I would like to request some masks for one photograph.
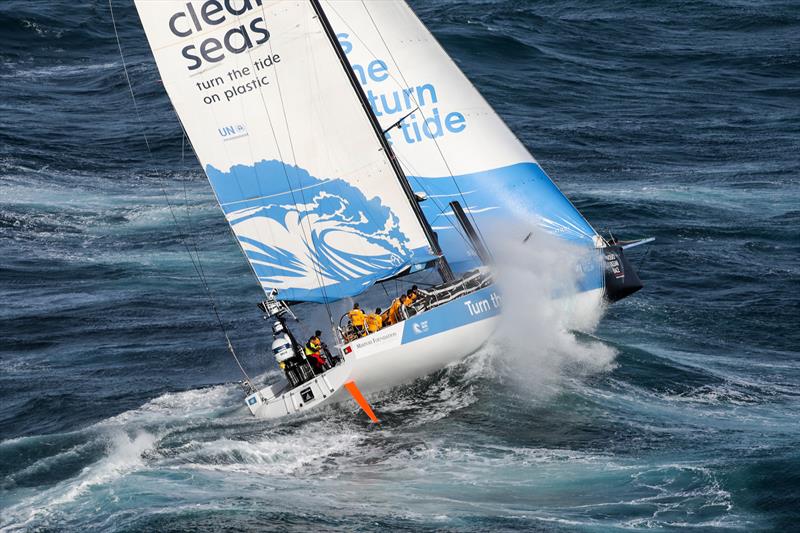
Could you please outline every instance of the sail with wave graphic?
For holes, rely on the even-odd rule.
[[[334,300],[360,293],[377,281],[395,275],[414,264],[423,263],[433,258],[424,247],[412,249],[395,213],[377,197],[367,199],[362,191],[341,179],[323,179],[312,176],[304,169],[274,160],[248,165],[235,165],[226,173],[208,164],[206,171],[227,219],[259,281],[266,290],[278,288],[283,299],[321,302]]]
[[[209,178],[225,214],[263,290],[279,289],[278,299],[317,302],[331,301],[360,293],[376,282],[433,259],[431,240],[418,204],[411,203],[404,176],[400,175],[364,109],[327,34],[320,30],[320,17],[310,2],[228,3],[212,18],[226,23],[192,31],[185,27],[200,10],[200,3],[177,0],[143,1],[136,3],[166,89],[197,156]],[[225,49],[218,54],[202,51],[215,42],[224,42]]]
[[[273,321],[273,354],[287,380],[258,389],[244,371],[247,409],[257,417],[276,418],[339,402],[349,393],[373,422],[379,422],[362,393],[384,390],[435,372],[479,350],[489,340],[508,294],[522,294],[527,303],[540,296],[519,283],[500,289],[488,244],[514,243],[514,251],[526,248],[559,258],[532,269],[531,275],[563,280],[545,291],[587,317],[605,295],[613,302],[642,288],[619,245],[606,243],[559,190],[403,2],[247,2],[234,6],[230,2],[135,1],[166,87],[230,226],[268,298],[258,305]],[[328,302],[362,293],[376,282],[434,266],[442,281],[396,295],[384,316],[353,310],[337,322],[332,306],[325,306],[338,351],[335,358],[310,338],[304,351],[282,318],[290,312],[286,300]],[[570,243],[575,260],[557,252],[561,245],[529,238],[538,227]],[[493,224],[501,224],[502,235],[493,243],[479,234]],[[537,320],[524,326],[535,333],[549,324]],[[462,259],[461,272],[450,263]],[[208,27],[200,27],[197,11]]]

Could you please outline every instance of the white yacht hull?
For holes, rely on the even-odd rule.
[[[309,410],[327,404],[339,402],[351,398],[343,384],[352,381],[365,394],[391,388],[437,371],[452,363],[463,359],[484,345],[495,329],[501,305],[499,294],[494,286],[489,286],[347,344],[342,347],[345,362],[293,389],[287,391],[285,383],[274,384],[246,397],[246,403],[254,416],[261,418],[277,418]],[[602,296],[602,289],[579,294],[581,304],[596,305]]]

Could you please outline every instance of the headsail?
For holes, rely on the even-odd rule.
[[[469,260],[469,248],[455,230],[448,202],[458,199],[479,225],[484,227],[507,217],[529,221],[562,238],[593,248],[603,243],[596,232],[553,183],[531,155],[459,69],[405,2],[326,1],[323,5],[356,72],[360,73],[362,83],[375,113],[386,128],[399,123],[388,132],[393,147],[417,191],[425,192],[431,200],[424,203],[426,215],[438,232],[442,248],[450,261]],[[517,225],[512,228],[522,240],[532,228]]]
[[[424,233],[355,94],[309,2],[271,2],[267,0],[136,0],[136,5],[166,89],[210,181],[221,206],[259,282],[266,291],[277,288],[281,299],[322,302],[358,294],[375,282],[432,259]]]

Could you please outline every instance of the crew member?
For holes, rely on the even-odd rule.
[[[319,374],[325,371],[327,366],[327,362],[321,352],[322,347],[319,339],[317,335],[310,337],[304,348],[305,355],[315,374]]]
[[[365,314],[360,308],[358,303],[355,303],[352,310],[348,312],[348,316],[353,327],[359,336],[363,336],[367,334],[365,327]]]
[[[388,322],[390,325],[398,323],[401,319],[400,312],[401,303],[400,298],[395,298],[392,302],[389,309]]]
[[[423,294],[422,293],[419,289],[417,285],[412,285],[411,290],[412,301],[415,302],[420,298],[421,298]]]
[[[413,290],[409,289],[406,294],[401,297],[402,301],[402,304],[407,307],[409,307],[414,303]]]
[[[390,325],[391,323],[389,319],[389,309],[387,308],[386,310],[381,313],[380,318],[381,316],[382,326],[383,324],[387,325]]]
[[[313,337],[311,337],[311,340],[315,346],[319,348],[319,350],[331,367],[332,366],[336,366],[338,363],[340,358],[338,356],[334,357],[329,350],[327,346],[321,339],[322,332],[320,330],[316,330]]]
[[[316,330],[313,336],[309,338],[309,343],[316,351],[320,352],[322,348],[321,333],[323,333],[319,330]]]
[[[402,304],[400,311],[402,318],[405,319],[415,314],[415,310],[413,309],[412,305],[414,301],[413,294],[413,290],[409,289],[405,295],[401,295],[400,299]]]
[[[381,308],[376,308],[374,313],[366,316],[366,325],[369,333],[373,333],[381,329],[382,325]]]

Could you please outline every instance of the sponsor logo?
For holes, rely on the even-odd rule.
[[[386,333],[378,332],[371,334],[365,338],[354,341],[353,347],[359,349],[363,348],[367,346],[375,344],[397,337],[398,333],[397,331],[391,331]]]
[[[403,344],[419,341],[419,340],[497,315],[502,307],[502,297],[491,287],[487,287],[439,307],[429,310],[422,316],[410,319],[403,330],[402,339]]]
[[[484,298],[480,300],[465,300],[462,302],[468,311],[470,316],[474,316],[486,313],[494,312],[501,307],[502,298],[496,292],[492,292],[488,298]]]
[[[199,46],[195,43],[189,44],[182,49],[181,55],[190,62],[187,66],[188,71],[196,70],[204,64],[216,63],[224,60],[227,54],[240,54],[266,42],[270,37],[264,18],[260,16],[247,19],[252,14],[259,15],[263,0],[207,0],[201,4],[186,2],[185,8],[172,14],[168,21],[168,26],[172,34],[179,38],[184,39],[193,36],[207,35],[213,31],[215,26],[220,26],[220,31],[202,41]],[[223,36],[222,29],[227,29]]]
[[[300,395],[303,401],[306,402],[312,401],[314,399],[314,395],[313,392],[310,387],[300,391]]]
[[[607,263],[607,269],[613,274],[615,278],[624,280],[625,275],[624,270],[616,254],[614,253],[608,253],[604,256]]]
[[[224,140],[228,140],[245,136],[248,134],[246,126],[242,124],[236,124],[222,127],[218,129],[219,134]]]

